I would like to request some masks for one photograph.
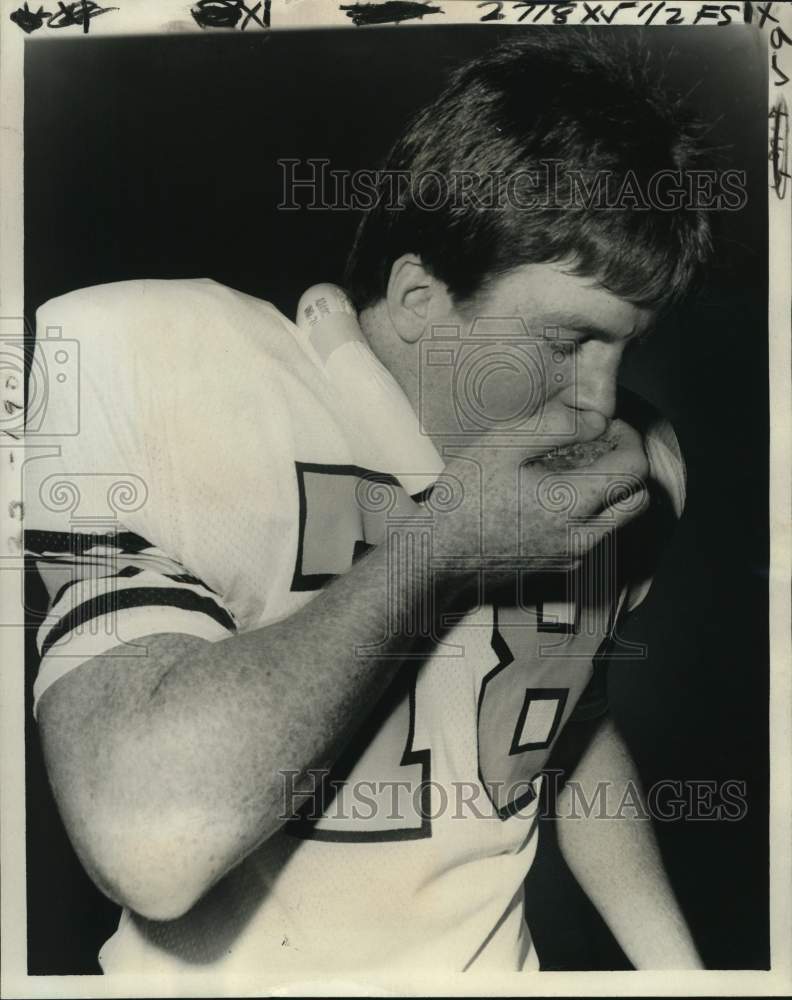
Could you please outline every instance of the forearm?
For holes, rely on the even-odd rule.
[[[284,772],[297,789],[311,784],[309,769],[328,767],[398,671],[409,648],[400,625],[406,614],[424,602],[428,584],[427,567],[414,565],[409,573],[403,560],[383,545],[369,554],[294,615],[279,623],[215,643],[174,635],[152,637],[146,661],[134,667],[135,690],[128,675],[117,674],[118,698],[111,690],[120,661],[87,665],[76,672],[87,696],[67,743],[75,751],[69,758],[48,749],[47,734],[64,725],[43,697],[39,713],[53,784],[75,845],[94,879],[114,898],[151,917],[167,918],[187,910],[201,894],[282,824],[293,803],[286,802]],[[89,693],[102,688],[102,698],[91,706]],[[105,670],[103,676],[91,678],[90,672]]]
[[[183,658],[164,674],[143,709],[145,724],[155,735],[149,745],[158,746],[173,732],[168,758],[174,762],[173,782],[206,800],[209,808],[240,819],[241,834],[258,842],[282,823],[284,785],[279,772],[299,772],[292,782],[295,787],[309,787],[311,780],[301,780],[309,769],[328,768],[414,648],[405,636],[401,621],[421,601],[427,585],[424,569],[410,578],[390,571],[392,556],[382,547],[365,556],[346,576],[337,579],[299,612],[281,622],[207,646],[202,644],[196,655]],[[199,736],[199,744],[188,751],[183,746],[184,728]]]
[[[636,968],[646,969],[703,967],[667,878],[650,819],[645,809],[638,775],[630,756],[609,718],[600,726],[573,777],[560,794],[557,805],[559,845],[569,867]]]

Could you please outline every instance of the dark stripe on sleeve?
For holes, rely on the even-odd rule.
[[[131,578],[145,572],[153,572],[146,567],[127,566],[117,572],[100,576],[91,576],[72,579],[63,584],[56,593],[50,604],[50,608],[55,607],[69,588],[86,583],[97,584],[101,581],[112,579]],[[189,574],[162,574],[163,578],[179,583],[202,587],[213,593],[217,593],[199,579]],[[105,595],[97,595],[97,597],[107,596],[107,592]]]
[[[163,574],[164,577],[168,579],[176,582],[199,586],[215,594],[218,592],[208,586],[204,581],[193,575],[188,573],[183,573],[181,574]]]
[[[92,548],[99,546],[109,546],[120,550],[128,554],[134,554],[154,547],[150,542],[135,533],[126,531],[102,533],[57,532],[28,529],[24,531],[24,545],[26,550],[34,555],[46,552],[70,553],[76,555],[82,555]]]
[[[417,504],[423,504],[428,500],[435,488],[435,484],[430,484],[430,485],[414,494],[410,495],[413,502]]]
[[[101,580],[123,578],[128,578],[139,574],[143,571],[139,568],[128,566],[116,573],[100,577],[93,577],[93,576],[71,579],[61,586],[54,596],[50,604],[50,608],[54,608],[69,588],[80,584],[93,583],[97,583]]]
[[[189,590],[147,587],[116,591],[90,599],[74,608],[53,626],[42,646],[42,659],[54,644],[71,631],[93,619],[111,612],[146,606],[156,607],[167,606],[206,614],[231,633],[237,628],[230,614],[210,598],[200,596]]]

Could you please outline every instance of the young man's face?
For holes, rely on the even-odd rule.
[[[618,366],[627,343],[647,330],[654,317],[652,311],[638,307],[605,290],[593,279],[568,273],[561,264],[526,264],[491,283],[487,291],[463,309],[451,306],[442,314],[432,315],[422,342],[420,401],[422,426],[437,442],[449,435],[520,431],[531,427],[546,402],[554,397],[568,406],[572,420],[576,410],[594,410],[608,418],[613,417]]]

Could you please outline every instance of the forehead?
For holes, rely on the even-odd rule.
[[[531,331],[543,325],[574,329],[584,327],[596,328],[616,339],[622,339],[644,331],[654,319],[654,311],[647,308],[639,307],[609,292],[593,278],[571,273],[571,265],[562,263],[525,264],[496,279],[489,285],[484,297],[477,302],[477,312],[491,316],[509,317],[522,316]]]

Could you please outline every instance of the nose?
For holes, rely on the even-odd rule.
[[[563,401],[572,408],[595,411],[608,420],[615,416],[617,376],[622,353],[622,346],[592,341],[588,341],[580,346],[577,352],[572,378],[565,391]]]

